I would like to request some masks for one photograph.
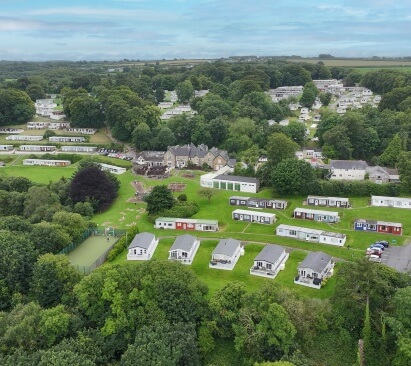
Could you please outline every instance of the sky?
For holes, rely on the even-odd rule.
[[[77,0],[63,1],[29,0],[0,0],[0,60],[120,60],[124,59],[145,60],[184,58],[216,58],[247,55],[266,56],[297,55],[305,57],[317,56],[322,53],[340,57],[411,56],[411,0],[405,0],[167,0]]]

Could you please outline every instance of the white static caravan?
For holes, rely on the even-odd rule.
[[[344,234],[337,233],[314,229],[282,224],[276,228],[276,235],[281,236],[295,238],[295,239],[308,241],[331,245],[342,246],[346,243],[346,235]]]
[[[70,122],[51,122],[49,125],[49,129],[54,130],[61,129],[70,128]]]
[[[83,137],[69,136],[53,136],[49,137],[49,139],[50,142],[84,142],[87,140]]]
[[[154,228],[161,229],[183,230],[188,231],[194,231],[192,230],[201,231],[219,231],[218,220],[198,219],[177,218],[163,217],[158,217],[155,222]]]
[[[371,196],[371,206],[384,207],[405,208],[411,209],[411,198],[401,197],[396,197],[376,196]]]
[[[24,159],[23,161],[23,165],[30,165],[49,166],[53,166],[62,167],[67,166],[71,164],[71,162],[67,160],[55,160],[37,159]]]
[[[267,244],[254,259],[254,263],[250,270],[250,274],[268,278],[275,278],[279,271],[285,269],[285,263],[289,256],[289,253],[286,252],[284,248],[278,245],[274,244]]]
[[[127,260],[149,260],[152,256],[158,244],[159,240],[152,234],[147,232],[143,232],[136,235],[131,243],[128,248]]]
[[[22,135],[21,135],[11,135],[6,137],[6,140],[21,141],[39,141],[43,140],[43,137],[41,136]]]
[[[0,152],[12,152],[14,149],[13,145],[0,145]]]
[[[238,209],[232,212],[232,219],[235,220],[250,222],[265,224],[269,224],[267,225],[273,224],[276,220],[276,214],[255,211]]]
[[[49,122],[28,122],[27,125],[27,129],[31,130],[36,129],[45,129],[49,126]]]
[[[89,153],[93,153],[97,151],[98,149],[97,147],[93,146],[62,146],[61,149],[64,152],[74,152]]]
[[[115,166],[102,163],[100,163],[101,170],[106,171],[108,171],[114,174],[121,174],[125,173],[127,169],[125,168]]]
[[[37,152],[52,152],[56,150],[56,148],[55,146],[37,145],[20,145],[19,149],[20,151]]]

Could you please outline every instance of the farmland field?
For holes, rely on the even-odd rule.
[[[374,60],[352,59],[342,59],[334,58],[336,59],[302,58],[290,58],[285,61],[300,63],[300,62],[313,63],[317,63],[321,60],[325,66],[333,67],[331,66],[349,67],[367,67],[372,68],[376,67],[380,68],[405,67],[411,67],[411,61],[399,60]]]

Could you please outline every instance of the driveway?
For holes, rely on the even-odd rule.
[[[381,258],[381,262],[386,265],[390,267],[395,269],[400,272],[406,273],[411,271],[411,244],[403,246],[391,246],[383,251]]]

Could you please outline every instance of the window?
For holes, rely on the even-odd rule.
[[[226,189],[226,182],[221,182],[220,187],[222,189]]]
[[[240,185],[241,184],[235,183],[235,189],[236,191],[240,191],[241,190]]]
[[[227,189],[229,190],[233,190],[233,183],[227,183]]]
[[[221,188],[219,186],[219,182],[213,182],[213,188]]]
[[[290,236],[296,236],[296,231],[294,230],[290,230],[289,233]]]

